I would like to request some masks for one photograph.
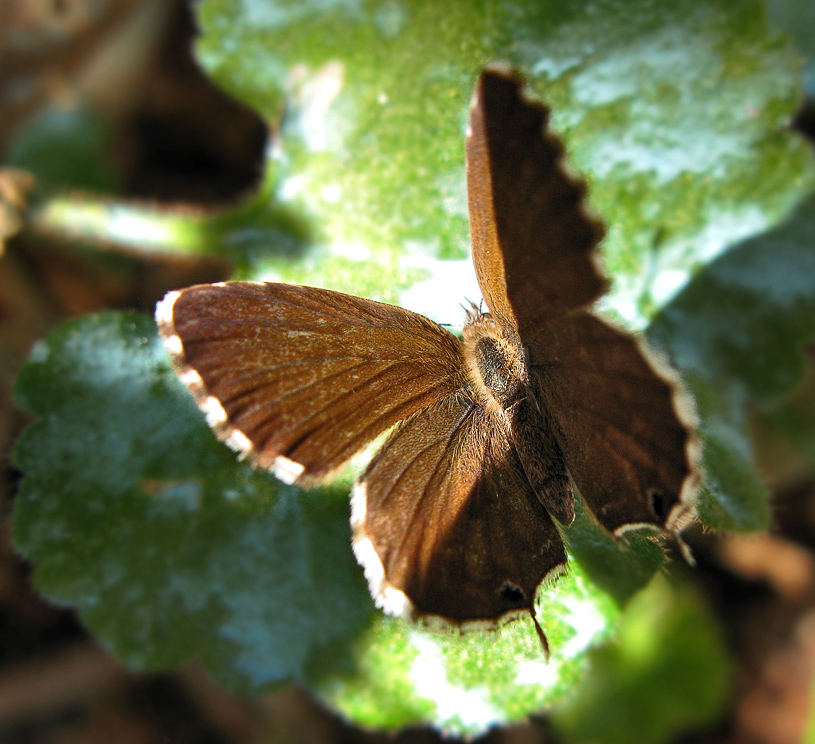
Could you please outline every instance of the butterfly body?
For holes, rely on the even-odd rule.
[[[461,339],[426,318],[404,309],[323,289],[277,284],[238,282],[193,287],[169,294],[157,307],[157,323],[180,377],[189,387],[220,439],[288,483],[309,486],[325,481],[378,436],[390,432],[356,484],[352,496],[353,547],[378,605],[393,614],[448,629],[494,628],[509,619],[530,612],[544,648],[547,643],[534,615],[535,592],[565,569],[566,553],[558,526],[573,522],[575,488],[602,525],[615,535],[643,526],[676,534],[693,517],[699,455],[692,408],[675,375],[641,340],[595,314],[592,306],[608,286],[596,256],[603,229],[583,208],[585,186],[564,171],[562,144],[546,129],[547,109],[526,97],[520,77],[506,66],[491,65],[482,72],[473,101],[467,145],[467,172],[474,268],[489,312],[470,309]]]
[[[574,520],[574,500],[566,468],[553,431],[553,422],[545,407],[544,398],[535,390],[528,368],[529,353],[509,324],[497,320],[490,314],[483,314],[470,311],[463,331],[464,357],[467,362],[468,375],[474,400],[499,420],[505,435],[511,443],[531,488],[549,513],[566,527]]]

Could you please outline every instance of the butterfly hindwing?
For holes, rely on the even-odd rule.
[[[396,615],[441,618],[453,626],[494,627],[500,620],[532,609],[536,590],[542,581],[560,571],[567,560],[559,532],[532,489],[499,418],[460,395],[451,395],[418,412],[395,429],[361,478],[353,499],[354,550],[364,566],[377,602]]]
[[[457,389],[461,383],[461,343],[446,330],[423,317],[400,308],[321,289],[282,284],[233,282],[217,285],[198,285],[167,296],[157,313],[160,331],[172,354],[179,376],[189,385],[217,434],[262,467],[273,468],[282,479],[305,484],[324,479],[381,433],[400,420]]]
[[[570,473],[581,494],[602,524],[611,532],[644,523],[674,531],[681,528],[690,513],[697,480],[698,457],[693,410],[674,373],[640,339],[591,314],[579,311],[561,319],[536,337],[529,349],[531,375],[536,382],[536,389],[553,417],[556,437]]]

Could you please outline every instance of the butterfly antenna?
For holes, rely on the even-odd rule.
[[[550,660],[550,650],[547,638],[537,618],[534,607],[530,608],[530,612],[534,626],[543,650],[545,658],[547,662]]]
[[[468,298],[466,301],[470,307],[462,303],[461,306],[464,310],[467,317],[468,321],[478,317],[481,313],[480,307],[470,300]]]

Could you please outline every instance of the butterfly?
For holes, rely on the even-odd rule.
[[[324,289],[275,283],[231,282],[196,286],[169,293],[156,308],[157,324],[177,371],[220,438],[259,467],[271,469],[282,481],[307,487],[324,482],[380,435],[389,434],[358,480],[352,494],[353,547],[377,604],[386,611],[433,628],[461,631],[492,628],[528,612],[548,656],[548,642],[535,614],[536,591],[563,571],[567,558],[558,524],[566,528],[573,520],[575,488],[598,520],[612,535],[647,526],[676,535],[694,518],[700,459],[692,406],[673,371],[637,337],[595,314],[593,307],[609,286],[597,260],[604,227],[585,210],[585,184],[566,173],[562,142],[547,129],[549,110],[528,96],[521,76],[504,63],[491,63],[480,74],[471,106],[466,162],[473,264],[487,310],[470,306],[461,338],[425,317],[397,307]]]

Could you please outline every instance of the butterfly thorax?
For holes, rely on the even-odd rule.
[[[464,352],[471,389],[476,401],[492,412],[507,411],[523,394],[527,376],[522,347],[518,339],[504,329],[500,323],[489,314],[470,312],[468,316],[468,321],[463,330]]]

